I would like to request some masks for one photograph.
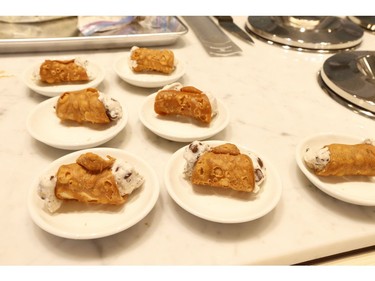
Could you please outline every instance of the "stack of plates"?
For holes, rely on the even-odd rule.
[[[336,54],[327,59],[324,63],[319,78],[323,81],[322,85],[328,90],[334,99],[352,110],[365,114],[366,116],[375,118],[375,51],[349,51]]]
[[[363,29],[348,19],[329,16],[308,16],[303,17],[289,16],[249,16],[246,23],[246,29],[261,38],[271,42],[302,50],[319,51],[330,51],[354,48],[361,43],[363,35]]]

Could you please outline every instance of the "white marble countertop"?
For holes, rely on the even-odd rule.
[[[295,158],[296,145],[306,136],[327,132],[357,136],[372,136],[375,131],[374,120],[355,114],[337,103],[326,94],[317,83],[317,74],[324,62],[331,54],[304,53],[273,46],[256,39],[255,45],[251,46],[231,36],[234,42],[244,49],[242,55],[230,57],[209,57],[192,31],[168,47],[187,63],[187,71],[181,82],[213,93],[225,102],[231,113],[231,120],[228,127],[210,139],[232,142],[254,149],[272,161],[282,179],[283,191],[280,202],[272,212],[257,220],[239,224],[223,224],[211,222],[198,218],[179,207],[168,194],[163,182],[164,166],[174,152],[187,144],[169,141],[157,136],[143,126],[138,117],[138,110],[144,100],[154,89],[137,88],[126,83],[117,76],[113,68],[114,61],[129,49],[69,52],[65,53],[0,54],[0,130],[1,140],[0,153],[2,161],[0,175],[4,179],[0,192],[2,203],[0,207],[0,265],[189,265],[292,264],[365,247],[375,245],[375,207],[358,206],[343,202],[326,195],[310,183],[297,166]],[[142,220],[132,227],[115,235],[93,240],[73,240],[57,237],[44,231],[34,224],[29,215],[26,202],[31,183],[50,162],[71,152],[54,148],[32,138],[26,130],[26,118],[32,109],[47,98],[29,90],[21,80],[21,73],[30,65],[41,59],[68,55],[83,55],[103,66],[106,72],[104,81],[100,87],[128,106],[129,120],[126,128],[113,139],[101,146],[122,149],[138,155],[149,162],[159,176],[161,190],[159,198],[153,210]],[[375,35],[365,32],[363,42],[357,50],[371,50],[375,44]],[[243,27],[246,17],[235,17],[236,22]]]

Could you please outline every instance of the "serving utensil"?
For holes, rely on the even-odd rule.
[[[184,19],[197,36],[198,38],[209,55],[214,56],[229,56],[238,54],[243,51],[221,30],[213,21],[210,17],[206,16],[185,16]]]
[[[233,18],[230,16],[215,16],[218,20],[219,25],[226,30],[238,38],[245,41],[246,42],[252,44],[254,44],[254,42],[248,33],[241,29],[238,25],[234,23]]]

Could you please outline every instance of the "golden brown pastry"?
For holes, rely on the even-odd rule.
[[[158,72],[166,74],[169,74],[173,72],[175,68],[174,61],[174,55],[173,51],[166,49],[161,50],[157,50],[146,48],[133,47],[131,50],[130,58],[132,65],[132,70],[135,72]]]
[[[240,152],[236,146],[232,144],[225,144],[212,148],[212,150],[204,153],[200,156],[193,169],[191,180],[193,184],[200,185],[224,188],[228,188],[239,191],[252,192],[255,186],[254,166],[251,159],[248,155],[242,154]]]
[[[108,160],[103,159],[103,158],[96,154],[89,152],[79,156],[76,161],[76,163],[80,165],[86,169],[87,170],[92,172],[93,173],[99,173],[106,169],[111,168],[114,163],[116,159],[110,156],[107,156]]]
[[[40,67],[39,74],[41,81],[50,84],[58,84],[68,82],[70,83],[75,82],[84,82],[89,81],[89,78],[85,68],[82,66],[76,63],[74,59],[69,60],[45,60]]]
[[[358,175],[365,176],[375,176],[375,146],[369,143],[364,143],[351,145],[345,144],[338,144],[333,144],[327,145],[318,151],[307,150],[305,156],[305,161],[308,167],[312,169],[317,176],[354,176]]]
[[[247,192],[257,193],[261,190],[261,185],[266,179],[267,172],[262,160],[255,154],[249,151],[242,154],[236,145],[229,143],[212,147],[209,143],[198,141],[194,141],[185,148],[183,156],[186,161],[183,172],[186,179],[190,180],[193,184],[200,185],[217,187]]]
[[[157,114],[164,115],[178,115],[190,117],[195,119],[201,122],[209,124],[211,121],[213,113],[210,101],[207,95],[198,89],[194,87],[190,86],[186,86],[179,89],[180,90],[172,89],[159,90],[155,98],[154,106],[154,110]]]
[[[79,156],[74,163],[65,164],[60,166],[56,172],[45,174],[40,180],[38,188],[38,195],[44,202],[45,209],[52,213],[58,210],[66,200],[74,200],[79,202],[109,205],[119,205],[124,203],[132,192],[140,187],[144,183],[144,178],[132,165],[121,159],[116,159],[108,155],[104,158],[92,152],[87,152]]]
[[[80,202],[117,205],[124,203],[128,196],[121,196],[114,176],[111,170],[111,168],[115,160],[114,158],[110,157],[106,160],[93,153],[87,153],[80,156],[76,163],[61,165],[57,173],[57,180],[55,190],[56,198],[63,200],[76,200]]]
[[[98,124],[105,124],[110,122],[110,118],[107,114],[107,111],[103,103],[99,99],[99,93],[97,89],[92,88],[89,88],[78,91],[70,92],[66,92],[62,94],[58,100],[56,107],[56,113],[59,118],[64,121],[65,120],[74,121],[79,123],[88,122]]]

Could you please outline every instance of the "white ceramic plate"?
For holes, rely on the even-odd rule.
[[[121,149],[105,148],[95,148],[71,153],[60,158],[51,163],[43,172],[41,176],[46,174],[55,173],[62,164],[73,163],[82,154],[89,151],[97,154],[103,157],[107,155],[123,159],[135,167],[136,170],[143,176],[145,180],[144,184],[130,195],[128,201],[120,206],[90,206],[76,202],[64,202],[62,207],[56,213],[51,214],[43,208],[43,202],[37,194],[39,181],[39,177],[33,182],[28,195],[28,210],[33,221],[42,229],[54,235],[66,238],[75,239],[93,239],[108,236],[122,231],[129,228],[137,223],[145,217],[151,210],[154,206],[158,198],[160,189],[158,178],[155,172],[148,163],[136,156]]]
[[[307,167],[303,159],[304,153],[307,148],[314,149],[318,149],[324,146],[332,143],[355,144],[363,142],[363,138],[349,136],[330,134],[319,134],[306,138],[299,143],[296,149],[296,160],[298,165],[301,170],[312,183],[322,191],[333,197],[348,203],[366,206],[375,206],[375,177],[369,177],[353,176],[351,177],[324,177],[316,176],[311,169]]]
[[[144,126],[159,136],[169,140],[180,142],[190,142],[196,140],[201,140],[206,139],[216,134],[224,129],[229,124],[230,116],[227,107],[218,98],[217,100],[218,112],[209,125],[204,125],[190,118],[181,116],[162,116],[157,114],[154,110],[154,103],[157,93],[154,93],[146,98],[139,112],[140,119]]]
[[[114,69],[118,76],[126,82],[135,86],[147,88],[155,88],[162,87],[166,85],[170,84],[176,81],[180,78],[185,74],[185,62],[178,60],[175,56],[176,68],[171,74],[145,73],[137,73],[132,70],[129,61],[129,54],[121,57],[114,63]]]
[[[127,111],[122,104],[123,115],[121,119],[107,124],[91,124],[79,125],[72,122],[66,123],[60,121],[56,114],[54,106],[55,106],[59,97],[54,97],[40,103],[32,110],[27,119],[26,125],[28,131],[32,137],[46,144],[57,148],[71,150],[75,150],[94,147],[104,143],[116,136],[126,126],[128,119]]]
[[[191,185],[191,182],[185,179],[183,173],[185,162],[183,155],[186,146],[174,153],[168,162],[165,170],[164,179],[167,190],[170,195],[179,206],[194,215],[210,221],[222,223],[240,223],[254,220],[263,216],[270,212],[277,204],[281,198],[282,188],[281,180],[276,170],[266,158],[260,156],[266,168],[267,177],[261,186],[261,189],[258,194],[239,192],[228,190]],[[205,143],[216,146],[227,142],[222,141],[206,141]],[[236,146],[242,151],[250,151],[238,145]],[[255,154],[260,155],[255,152],[251,150]]]
[[[58,96],[63,93],[69,91],[76,91],[91,87],[94,88],[96,87],[104,80],[105,74],[104,70],[98,65],[92,62],[88,61],[87,69],[92,75],[93,79],[87,82],[83,83],[66,84],[54,85],[50,85],[41,82],[36,79],[34,73],[39,73],[39,68],[42,62],[38,63],[26,70],[23,74],[23,80],[26,85],[32,90],[42,95],[49,97],[53,97]]]

